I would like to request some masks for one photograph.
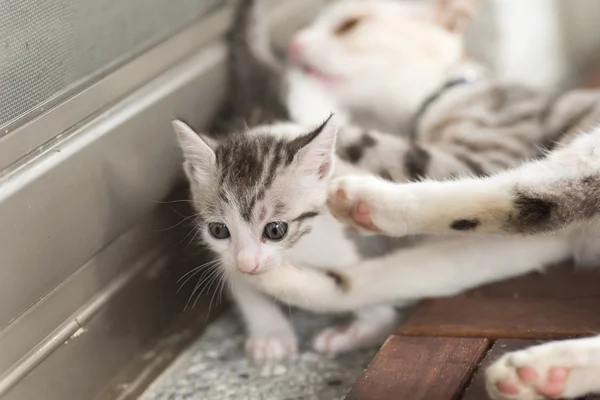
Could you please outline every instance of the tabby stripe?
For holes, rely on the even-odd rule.
[[[520,151],[510,147],[506,141],[506,143],[498,142],[473,142],[468,140],[464,138],[455,138],[451,140],[450,144],[465,148],[468,152],[473,153],[483,153],[496,152],[500,153],[505,154],[515,159],[523,159],[526,152]]]
[[[381,169],[378,174],[378,176],[387,181],[393,182],[394,180],[392,176],[389,171],[385,170],[386,169]]]
[[[421,147],[416,143],[413,142],[404,155],[404,169],[409,179],[414,180],[426,177],[431,157],[429,152]]]
[[[469,156],[465,154],[456,153],[451,154],[459,161],[466,165],[471,172],[476,176],[485,176],[486,174],[484,167],[478,162],[474,160]]]
[[[301,230],[297,231],[293,236],[288,239],[288,245],[287,247],[289,248],[296,244],[303,236],[307,235],[312,232],[312,228],[308,226],[308,228]]]
[[[374,146],[375,146],[376,142],[375,138],[367,132],[363,132],[361,136],[360,140],[348,146],[341,150],[342,155],[346,161],[356,164],[363,158],[365,150]]]
[[[292,221],[296,222],[300,222],[305,220],[308,219],[313,218],[319,215],[319,212],[313,211],[308,211],[310,212],[306,212],[293,219]]]
[[[557,137],[554,138],[554,141],[563,136],[572,132],[575,127],[576,129],[584,119],[595,110],[597,105],[596,103],[592,103],[575,115],[567,120],[561,127],[557,133]]]

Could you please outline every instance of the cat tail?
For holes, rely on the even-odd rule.
[[[276,57],[271,44],[265,19],[266,13],[263,0],[238,0],[231,27],[226,37],[228,46],[227,89],[225,101],[213,124],[211,131],[220,134],[226,134],[242,130],[246,128],[279,120],[288,119],[288,112],[282,100],[282,92],[284,68],[284,64]]]

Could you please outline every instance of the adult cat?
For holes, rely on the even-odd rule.
[[[360,229],[395,236],[420,234],[469,235],[499,234],[522,240],[541,238],[554,242],[564,258],[573,257],[578,265],[599,266],[600,260],[600,127],[565,140],[543,160],[525,164],[517,168],[485,178],[466,178],[444,182],[428,181],[397,185],[372,178],[350,177],[333,181],[330,190],[329,206],[333,214],[342,220]],[[487,388],[494,399],[508,400],[575,398],[591,393],[600,393],[600,337],[553,342],[506,354],[487,369]],[[501,254],[510,254],[519,248],[507,245]],[[540,253],[557,249],[539,249]],[[489,254],[490,260],[498,254]],[[500,271],[504,265],[495,265]],[[511,264],[512,260],[501,264]]]

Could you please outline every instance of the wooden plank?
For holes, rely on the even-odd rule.
[[[357,381],[345,399],[350,400],[454,400],[462,392],[472,373],[488,347],[489,342],[485,339],[445,338],[433,338],[392,336],[386,342],[364,373]]]
[[[542,343],[544,341],[534,340],[507,340],[503,339],[496,341],[486,355],[484,359],[477,368],[469,385],[461,399],[462,400],[483,400],[488,399],[487,392],[485,388],[485,369],[492,363],[505,353],[518,350]],[[588,396],[580,400],[600,400],[600,396],[595,395],[593,396]]]
[[[534,339],[556,339],[591,335],[600,333],[600,315],[597,310],[600,309],[600,299],[560,299],[478,298],[458,297],[454,298],[427,301],[422,303],[406,322],[401,326],[398,332],[403,335],[422,336],[466,337]]]
[[[423,302],[400,329],[399,333],[407,335],[536,339],[555,339],[589,335],[600,332],[600,316],[597,312],[600,306],[600,270],[578,269],[563,266],[554,268],[545,273],[536,273],[483,287],[452,298],[438,299]]]
[[[492,297],[515,298],[538,298],[569,299],[600,298],[600,292],[598,288],[600,284],[600,269],[591,269],[577,268],[570,265],[553,266],[544,272],[536,272],[520,277],[488,285],[465,293],[463,297]]]

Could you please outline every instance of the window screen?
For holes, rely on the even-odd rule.
[[[220,5],[224,0],[0,0],[0,128],[17,119],[27,120],[27,115],[52,98],[77,84],[84,86],[98,76],[150,45],[172,34],[203,14]]]

